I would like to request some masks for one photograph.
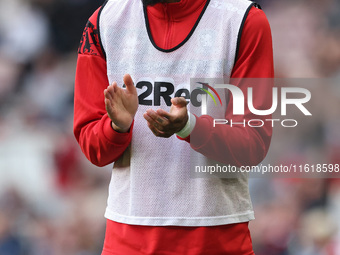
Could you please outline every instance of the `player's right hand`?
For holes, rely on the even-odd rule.
[[[112,121],[112,127],[115,131],[120,132],[127,132],[132,124],[134,117],[138,108],[138,97],[137,92],[131,77],[129,74],[125,74],[123,78],[126,89],[119,87],[115,81],[114,83],[104,90],[105,102],[105,106],[109,117]]]

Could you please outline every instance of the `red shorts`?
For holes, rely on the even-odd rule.
[[[129,225],[115,222],[107,220],[105,239],[102,255],[194,255],[254,255],[250,233],[248,227],[248,222],[242,223],[208,227],[192,227],[170,226],[151,226]]]

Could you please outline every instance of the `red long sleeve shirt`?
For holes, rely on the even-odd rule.
[[[106,61],[98,39],[98,27],[97,20],[99,9],[90,18],[83,35],[79,50],[75,87],[74,134],[87,158],[95,165],[103,166],[113,162],[121,156],[131,141],[133,129],[133,124],[128,133],[117,133],[111,127],[111,122],[105,110],[103,91],[109,85],[106,73]],[[207,242],[207,238],[217,240],[221,234],[218,227],[199,227],[189,233],[186,227],[177,227],[173,229],[169,227],[156,227],[134,226],[108,221],[106,239],[103,253],[110,250],[110,246],[120,254],[129,247],[129,255],[140,254],[138,249],[133,250],[135,240],[142,239],[151,255],[157,250],[170,250],[175,254],[181,254],[181,245],[165,244],[154,240],[173,240],[174,234],[181,237],[180,244],[190,243],[193,248],[191,252],[185,254],[196,254],[200,251],[204,254],[218,254],[219,250],[213,251],[214,244]],[[192,135],[199,134],[206,134],[206,137],[213,137],[224,140],[228,150],[219,155],[212,151],[214,139],[199,139],[200,143],[191,142],[191,147],[209,157],[218,159],[222,157],[232,164],[238,165],[245,164],[255,164],[262,160],[268,149],[271,135],[271,127],[267,125],[260,129],[248,128],[231,128],[227,125],[220,125],[213,130],[212,126],[213,119],[208,116],[202,116],[197,119]],[[236,61],[233,69],[231,78],[254,78],[273,77],[273,60],[271,34],[268,22],[263,12],[253,6],[246,19],[242,32]],[[206,0],[186,1],[180,3],[168,4],[158,4],[147,9],[150,27],[153,39],[157,46],[164,49],[170,49],[181,43],[188,34],[203,9]],[[233,236],[234,231],[242,231],[249,234],[247,224],[232,224],[228,230],[230,241],[222,244],[226,246],[239,245],[251,245],[251,243],[241,243],[247,240],[246,236]],[[254,101],[264,102],[269,101],[265,98],[272,93],[266,87],[254,91]],[[118,239],[123,235],[129,239],[122,243]],[[231,118],[231,111],[227,111],[226,119]],[[240,86],[244,94],[247,88]],[[251,117],[249,110],[244,114]],[[232,104],[232,97],[229,103],[229,109]],[[242,155],[237,154],[242,149]]]
[[[106,64],[105,57],[101,49],[98,37],[97,18],[99,10],[97,10],[90,19],[84,32],[82,42],[79,49],[75,86],[74,134],[83,152],[92,163],[98,166],[103,166],[113,162],[121,156],[132,139],[133,125],[128,133],[117,133],[111,127],[111,121],[108,116],[105,109],[103,91],[109,85],[106,73]],[[218,136],[219,141],[223,139],[229,150],[221,155],[211,150],[214,139],[205,140],[199,138],[200,144],[190,143],[193,148],[207,156],[217,160],[221,158],[233,165],[253,165],[258,163],[264,158],[269,146],[271,134],[271,126],[267,125],[260,129],[255,129],[250,127],[232,128],[227,125],[220,125],[212,128],[213,119],[208,116],[201,116],[197,121],[193,134],[206,134],[206,137]],[[237,59],[233,69],[231,78],[250,78],[273,77],[273,60],[270,28],[267,19],[262,11],[254,7],[250,11],[246,20],[241,37]],[[174,47],[186,37],[203,8],[205,0],[190,1],[194,4],[186,6],[185,16],[180,15],[178,11],[183,9],[175,8],[172,3],[165,7],[160,4],[148,8],[148,15],[153,38],[158,46],[165,49]],[[261,89],[257,88],[254,92],[254,102],[266,102],[270,106],[267,97],[272,94],[268,86]],[[227,111],[226,119],[230,119],[231,111]],[[247,87],[240,87],[246,96]],[[245,116],[254,116],[246,109]],[[242,159],[236,153],[242,150]],[[233,101],[231,97],[229,104],[230,109]],[[259,115],[254,117],[259,120]]]

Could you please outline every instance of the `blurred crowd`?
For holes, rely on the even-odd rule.
[[[82,31],[90,15],[101,5],[103,1],[83,0],[68,1],[64,0],[0,0],[0,255],[96,255],[101,253],[105,229],[105,220],[103,216],[107,197],[107,188],[110,177],[110,170],[93,167],[82,155],[72,134],[73,110],[73,89],[78,47]]]
[[[311,91],[312,97],[312,103],[308,104],[308,108],[314,116],[310,118],[304,118],[298,113],[294,113],[292,117],[299,120],[299,126],[293,129],[275,128],[270,150],[264,163],[290,165],[317,164],[321,163],[334,164],[340,163],[340,49],[340,0],[312,1],[299,0],[295,1],[286,1],[260,1],[268,17],[272,30],[274,50],[275,76],[281,78],[299,78],[291,81],[298,87],[303,87]],[[257,255],[340,255],[340,180],[336,178],[301,178],[297,175],[286,176],[282,178],[259,178],[250,180],[251,193],[254,204],[256,221],[251,222],[250,226],[255,251]],[[340,177],[339,173],[332,177]],[[311,177],[306,174],[302,177]]]
[[[88,18],[103,2],[94,0],[0,0],[0,255],[100,255],[105,229],[104,211],[107,197],[107,189],[110,178],[110,167],[98,168],[91,165],[82,154],[72,134],[73,110],[73,90],[78,46],[82,32]],[[336,179],[314,178],[257,178],[249,180],[256,218],[250,225],[256,255],[340,255],[340,181]],[[278,1],[260,0],[259,2],[266,13],[272,28],[276,77],[288,78],[340,78],[340,0],[288,0]],[[312,125],[277,138],[269,155],[275,162],[306,162],[311,159],[318,163],[340,163],[340,131],[339,127],[340,91],[337,83],[313,88],[312,94],[328,101],[329,114],[317,113]],[[314,112],[326,104],[321,103],[314,106]]]

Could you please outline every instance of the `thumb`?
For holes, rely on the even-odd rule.
[[[133,80],[132,79],[130,75],[129,74],[125,74],[123,78],[124,83],[126,86],[127,91],[131,92],[129,93],[134,93],[136,90],[134,86]]]
[[[185,107],[187,104],[187,102],[184,97],[174,97],[176,98],[172,98],[171,101],[174,106],[181,107]]]

